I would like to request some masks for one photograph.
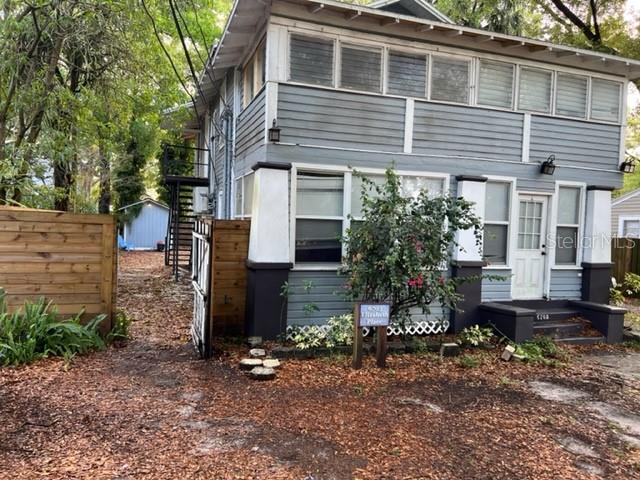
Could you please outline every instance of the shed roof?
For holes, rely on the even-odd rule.
[[[144,203],[151,203],[155,205],[168,210],[169,208],[168,206],[161,202],[155,200],[149,197],[148,197],[141,199],[142,200],[130,204],[120,208],[117,210],[120,211],[125,210],[133,206],[138,205]]]
[[[640,188],[633,190],[617,198],[612,201],[612,206],[615,206],[625,202],[626,201],[639,195],[640,195]]]

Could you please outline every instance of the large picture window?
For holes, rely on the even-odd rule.
[[[558,196],[558,209],[556,235],[555,262],[556,265],[576,265],[577,261],[578,241],[579,226],[580,222],[581,189],[577,187],[572,187],[560,186]]]
[[[493,182],[491,181],[486,183],[484,228],[483,235],[483,258],[491,265],[506,265],[508,248],[509,229],[510,194],[511,184],[503,182]]]

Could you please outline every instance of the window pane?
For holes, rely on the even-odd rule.
[[[377,50],[375,51],[343,46],[341,49],[341,75],[340,86],[345,88],[377,92],[381,92],[381,51]]]
[[[621,86],[619,83],[593,78],[592,83],[591,108],[591,118],[609,121],[618,121],[620,114],[620,96]]]
[[[556,114],[581,118],[586,118],[586,110],[588,79],[584,77],[569,75],[559,73],[557,79],[556,106]]]
[[[242,211],[242,179],[240,178],[235,181],[235,216],[242,216],[243,212]]]
[[[329,86],[333,86],[334,48],[334,41],[329,39],[323,39],[294,34],[296,35],[291,35],[290,44],[290,72],[289,76],[291,80],[306,83]]]
[[[628,237],[632,237],[636,238],[640,237],[640,220],[624,220],[623,227],[623,236]]]
[[[455,58],[433,56],[432,65],[431,92],[431,99],[435,100],[446,101],[461,103],[468,103],[469,87],[469,61]]]
[[[439,178],[420,177],[402,177],[402,192],[403,196],[417,198],[422,190],[426,190],[430,198],[443,194],[443,179]]]
[[[352,175],[351,192],[351,215],[356,218],[360,218],[362,215],[362,201],[361,197],[362,187],[362,178],[357,175]],[[385,181],[385,177],[381,175],[367,175],[366,178],[381,186]],[[368,196],[373,197],[377,196],[374,189],[369,188],[367,191]]]
[[[244,104],[247,105],[251,102],[254,94],[253,88],[254,76],[253,63],[253,59],[248,62],[243,71],[244,89]]]
[[[580,196],[580,188],[560,187],[559,191],[558,208],[558,224],[562,224],[575,225],[579,224]]]
[[[577,227],[557,227],[556,259],[555,263],[559,265],[565,264],[566,265],[573,265],[576,263],[577,253]]]
[[[389,52],[388,92],[392,94],[419,97],[426,97],[426,81],[427,61],[425,55],[414,55],[397,52]]]
[[[342,222],[335,220],[310,220],[298,219],[296,222],[296,243],[295,258],[296,262],[341,262],[341,248]]]
[[[254,174],[249,174],[243,178],[244,184],[244,197],[243,201],[244,215],[251,215],[252,211],[252,200],[253,192]]]
[[[480,60],[479,83],[478,104],[483,105],[510,108],[512,107],[513,89],[513,79],[514,65],[506,63]]]
[[[494,221],[509,221],[510,184],[506,183],[488,182],[487,181],[486,188],[485,221],[489,222]]]
[[[483,258],[492,265],[502,265],[506,264],[507,243],[508,235],[508,225],[496,225],[484,224],[483,245]]]
[[[537,70],[525,68],[520,69],[519,102],[519,109],[524,110],[528,110],[546,113],[550,113],[550,101],[552,72],[547,71]]]
[[[338,216],[343,216],[343,175],[327,175],[307,173],[299,173],[297,183],[297,202],[296,209],[297,215]]]

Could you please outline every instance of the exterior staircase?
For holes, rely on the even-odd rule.
[[[536,309],[536,319],[534,320],[533,329],[534,336],[547,336],[559,343],[587,345],[599,343],[606,343],[606,338],[599,332],[593,329],[590,322],[583,317],[580,311],[574,308],[566,307],[556,308]]]

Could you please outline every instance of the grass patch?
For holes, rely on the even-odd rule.
[[[547,337],[539,337],[516,345],[516,354],[523,356],[525,361],[533,363],[538,363],[550,366],[561,366],[566,359],[566,355],[553,340]]]

